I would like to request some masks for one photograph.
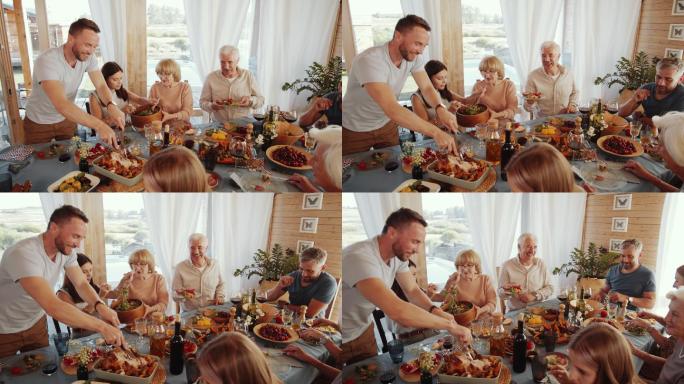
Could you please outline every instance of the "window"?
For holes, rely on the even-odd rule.
[[[358,211],[356,200],[353,193],[344,193],[342,196],[342,246],[343,248],[354,243],[368,239],[362,223],[360,215]]]
[[[466,95],[470,93],[474,84],[481,76],[478,68],[481,59],[488,55],[494,55],[503,61],[505,68],[505,75],[515,83],[517,90],[521,89],[519,76],[513,65],[505,33],[499,0],[462,0],[463,59],[464,65],[464,88]]]
[[[129,272],[128,258],[133,251],[144,248],[155,254],[153,245],[150,239],[149,229],[146,221],[142,195],[131,193],[121,194],[103,194],[105,241],[105,253],[107,280],[110,284],[117,284],[125,273]]]
[[[450,275],[455,271],[454,263],[457,253],[462,250],[473,246],[471,233],[465,212],[462,194],[448,194],[444,195],[434,194],[422,195],[423,216],[428,223],[425,246],[427,277],[430,283],[444,284]]]
[[[171,58],[178,62],[181,69],[181,80],[187,80],[191,87],[193,95],[193,106],[199,109],[199,101],[204,80],[199,74],[193,61],[191,51],[183,0],[148,0],[147,13],[147,82],[148,90],[158,79],[155,68],[159,61],[166,58]],[[241,66],[247,67],[254,73],[255,66],[250,54],[252,30],[254,15],[254,3],[252,0],[238,45],[241,55]]]
[[[380,0],[371,2],[366,0],[349,0],[349,4],[353,30],[356,46],[357,54],[371,47],[384,44],[392,39],[395,26],[397,22],[403,15],[400,0]],[[408,101],[411,94],[417,90],[417,85],[410,75],[401,91],[400,101]]]
[[[20,240],[30,237],[38,235],[46,230],[47,224],[38,193],[18,194],[4,193],[2,199],[0,199],[0,260],[6,249]]]

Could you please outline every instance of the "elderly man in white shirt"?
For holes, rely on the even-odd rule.
[[[260,108],[264,103],[264,98],[261,93],[254,77],[248,70],[238,67],[239,59],[239,50],[235,47],[226,44],[219,50],[220,69],[212,72],[208,75],[203,86],[200,98],[200,105],[201,109],[211,114],[213,119],[222,122],[251,115],[254,109]]]
[[[190,236],[188,245],[190,254],[189,258],[176,265],[172,286],[175,293],[174,300],[182,302],[182,310],[191,310],[196,309],[204,305],[214,304],[219,305],[225,301],[224,282],[220,270],[220,265],[215,259],[209,258],[206,254],[208,243],[207,237],[204,234],[196,233]],[[183,296],[183,300],[177,299]]]
[[[509,259],[502,266],[499,278],[499,286],[498,291],[500,298],[508,300],[508,310],[514,310],[523,308],[528,304],[534,302],[539,302],[547,299],[552,295],[553,290],[545,264],[540,258],[536,257],[537,245],[537,239],[532,233],[522,233],[518,239],[518,253],[517,257]]]
[[[545,116],[568,113],[573,113],[577,112],[577,101],[578,93],[572,73],[567,70],[568,69],[558,63],[560,56],[560,46],[556,43],[552,41],[547,41],[542,44],[540,53],[541,53],[542,66],[529,73],[523,94],[532,93],[540,93],[541,95],[537,101],[538,107],[540,112],[540,116]],[[528,111],[532,111],[534,100],[526,96],[524,105],[524,109]]]

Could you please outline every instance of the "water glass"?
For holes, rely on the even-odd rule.
[[[388,342],[388,350],[393,363],[400,363],[403,361],[404,351],[404,345],[401,340],[395,339]]]
[[[58,333],[51,336],[53,340],[59,356],[63,356],[67,353],[68,349],[68,342],[70,339],[70,334],[66,333]]]
[[[617,312],[617,303],[611,302],[608,305],[608,310],[607,310],[609,318],[613,320],[616,316]]]
[[[539,355],[532,359],[531,363],[533,380],[538,383],[542,382],[545,379],[546,375],[547,366],[545,357]]]
[[[632,139],[633,140],[637,140],[640,134],[642,127],[642,122],[640,121],[635,121],[630,123],[630,135]]]

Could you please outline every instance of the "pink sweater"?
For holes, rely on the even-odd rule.
[[[159,98],[159,105],[164,112],[169,113],[179,113],[178,120],[184,120],[189,121],[191,115],[193,110],[193,101],[191,89],[189,85],[186,81],[179,82],[168,88],[163,86],[158,80],[150,89],[149,98],[154,99]]]
[[[454,284],[457,288],[457,300],[470,302],[479,307],[484,308],[490,312],[493,312],[496,308],[496,292],[490,279],[487,275],[477,274],[471,282],[462,277],[457,284],[453,281],[454,275],[450,276],[442,292],[444,295]]]
[[[503,118],[509,119],[513,119],[518,109],[518,100],[516,94],[516,88],[514,83],[510,80],[506,78],[498,81],[496,85],[493,87],[484,81],[477,81],[473,88],[472,93],[480,92],[481,88],[486,88],[485,95],[479,98],[477,102],[485,105],[495,112],[503,112]]]

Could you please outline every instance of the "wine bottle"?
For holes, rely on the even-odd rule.
[[[579,299],[578,297],[577,302],[577,311],[580,313],[584,314],[586,310],[586,303],[584,297],[584,287],[581,287]]]
[[[183,355],[184,345],[183,338],[181,335],[181,323],[177,320],[175,323],[175,332],[170,342],[170,373],[173,375],[180,375],[183,371]]]
[[[170,144],[170,126],[167,124],[164,129],[163,138],[163,148],[167,148]]]
[[[527,337],[524,335],[523,322],[522,320],[518,320],[518,330],[516,334],[514,339],[513,352],[513,368],[514,372],[519,373],[524,372],[526,368]]]
[[[511,129],[505,129],[505,141],[501,149],[501,176],[504,181],[508,180],[507,179],[507,175],[505,169],[508,163],[515,153],[515,149],[511,141]]]

